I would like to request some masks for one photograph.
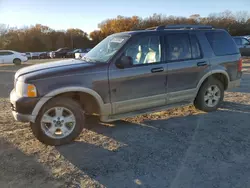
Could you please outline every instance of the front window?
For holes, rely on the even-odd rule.
[[[102,41],[86,54],[83,58],[84,60],[92,62],[100,62],[104,63],[108,61],[123,45],[128,40],[129,36],[109,36]]]
[[[134,65],[139,65],[153,63],[159,63],[161,60],[161,49],[160,40],[159,36],[144,36],[146,37],[141,37],[134,41],[129,45],[125,51],[124,55],[127,56],[131,57],[133,66]]]

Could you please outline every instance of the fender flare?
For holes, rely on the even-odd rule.
[[[214,74],[219,73],[220,73],[226,76],[228,82],[229,84],[230,80],[228,73],[224,70],[213,70],[209,72],[204,75],[200,80],[197,86],[197,94],[201,86],[208,77]]]
[[[48,101],[55,96],[61,94],[69,92],[78,92],[87,93],[93,96],[96,100],[99,106],[100,110],[100,112],[102,112],[104,104],[102,99],[100,95],[98,93],[91,89],[83,87],[79,87],[75,86],[76,87],[65,87],[54,90],[50,92],[41,98],[37,104],[36,105],[32,112],[32,116],[36,117],[33,119],[35,120],[40,110],[47,101]]]

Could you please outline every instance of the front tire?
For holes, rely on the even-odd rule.
[[[21,60],[17,58],[16,57],[13,61],[13,64],[17,65],[21,65]]]
[[[56,146],[70,143],[72,141],[78,137],[82,130],[84,126],[85,116],[80,105],[75,101],[69,98],[59,97],[52,99],[46,103],[39,113],[36,119],[35,123],[31,123],[31,128],[33,133],[39,141],[47,145],[52,145]]]
[[[208,78],[208,80],[203,83],[200,89],[194,102],[195,107],[200,110],[207,112],[209,112],[217,110],[223,100],[224,96],[224,87],[221,81],[211,77],[212,78]]]

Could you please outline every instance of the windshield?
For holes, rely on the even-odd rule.
[[[60,51],[64,48],[58,48],[60,49],[56,50],[56,52]]]
[[[76,53],[80,51],[80,49],[76,49],[71,52]]]
[[[106,62],[122,47],[124,43],[128,40],[129,36],[109,36],[103,40],[91,50],[82,58],[87,61],[98,62]]]

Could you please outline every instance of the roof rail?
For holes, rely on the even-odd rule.
[[[144,30],[156,30],[157,27],[149,27],[151,28],[147,28]]]
[[[190,24],[192,25],[186,24],[188,25],[182,24],[184,25],[168,25],[164,28],[169,29],[213,29],[213,26],[209,25],[194,25]]]
[[[175,25],[169,25],[165,26],[163,25],[155,27],[152,27],[145,30],[156,30],[158,31],[168,29],[214,29],[213,26],[209,25],[194,25],[190,24],[192,25],[186,24],[179,24]]]

